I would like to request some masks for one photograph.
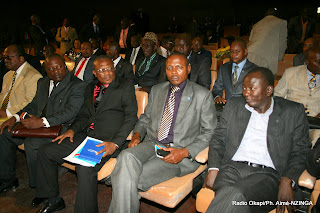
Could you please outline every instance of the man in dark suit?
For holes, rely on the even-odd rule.
[[[93,55],[93,49],[91,43],[87,42],[83,42],[81,45],[81,54],[82,56],[78,58],[75,62],[75,65],[73,70],[73,74],[80,79],[84,81],[88,84],[92,81],[94,77],[92,72],[93,68],[93,63],[96,57],[97,56]]]
[[[94,62],[94,68],[93,72],[97,79],[92,82],[87,86],[84,97],[85,101],[78,115],[67,131],[62,135],[53,140],[53,143],[44,145],[39,149],[37,169],[37,185],[36,196],[42,198],[48,198],[47,204],[39,211],[40,213],[57,211],[63,209],[65,205],[63,200],[59,195],[57,167],[64,162],[63,158],[67,156],[88,136],[96,138],[103,141],[100,146],[105,146],[98,154],[104,152],[101,162],[94,167],[85,167],[78,165],[76,169],[78,181],[78,189],[75,203],[74,212],[98,212],[97,195],[97,172],[110,157],[116,157],[125,146],[125,142],[127,137],[137,121],[137,105],[134,87],[132,83],[120,78],[116,77],[112,60],[105,56],[98,56]]]
[[[115,71],[116,76],[120,78],[123,78],[129,81],[133,81],[134,76],[133,72],[133,68],[131,64],[123,59],[120,55],[120,47],[118,43],[116,42],[112,42],[106,46],[106,55],[110,58],[111,58],[114,64],[116,70]]]
[[[89,41],[91,43],[93,50],[93,55],[97,56],[101,55],[105,55],[106,54],[105,51],[100,48],[100,44],[98,40],[95,38],[90,38]]]
[[[151,87],[159,82],[159,77],[161,72],[165,72],[165,58],[159,55],[156,51],[157,51],[158,43],[158,39],[156,34],[152,32],[147,32],[144,37],[142,41],[142,49],[145,57],[140,59],[136,62],[135,74],[134,83],[140,85],[138,86],[143,87],[140,89],[149,93],[151,89]]]
[[[73,76],[70,72],[66,70],[66,66],[62,57],[55,54],[46,58],[46,70],[48,75],[38,81],[36,95],[30,103],[7,121],[3,123],[0,129],[1,134],[0,137],[0,157],[1,166],[0,173],[0,179],[7,184],[0,185],[0,192],[14,185],[18,185],[18,181],[15,174],[15,158],[16,146],[24,143],[28,166],[29,176],[29,185],[32,187],[36,187],[36,158],[39,147],[44,144],[51,143],[51,138],[12,138],[10,129],[11,130],[15,123],[20,122],[27,128],[33,129],[45,126],[45,127],[56,126],[62,124],[64,125],[63,131],[65,131],[77,115],[83,102],[83,95],[86,84],[77,78]],[[28,118],[20,116],[26,111]]]
[[[40,22],[40,18],[38,15],[34,14],[30,17],[32,24],[29,28],[29,32],[32,38],[34,46],[34,49],[35,55],[38,59],[39,60],[43,58],[43,56],[42,51],[44,46],[48,44],[48,41],[47,36],[45,31],[42,26],[41,28]]]
[[[90,38],[95,38],[100,42],[104,43],[104,42],[106,39],[106,35],[105,28],[100,23],[101,19],[101,15],[97,13],[97,14],[94,15],[91,22],[83,26],[79,33],[79,36],[82,41],[90,42],[89,41]]]
[[[131,25],[129,24],[129,20],[127,17],[123,17],[120,23],[120,28],[117,29],[114,36],[114,40],[118,42],[121,48],[121,53],[123,54],[131,48],[131,40],[132,36],[136,34],[136,29],[135,25]]]
[[[230,99],[223,110],[221,119],[209,145],[209,153],[208,164],[209,172],[205,180],[204,186],[215,190],[215,197],[207,211],[208,213],[215,212],[268,212],[278,205],[279,212],[283,212],[287,205],[288,211],[293,210],[290,201],[294,201],[294,186],[305,167],[306,158],[311,146],[308,136],[308,123],[304,111],[303,105],[278,97],[272,97],[274,84],[274,77],[272,72],[266,68],[260,67],[249,72],[243,81],[243,96]],[[260,206],[252,204],[252,201],[260,202],[271,201]]]
[[[210,91],[188,80],[188,74],[191,68],[185,55],[180,53],[176,53],[168,57],[166,64],[166,70],[169,81],[155,85],[151,90],[146,109],[139,119],[133,131],[134,135],[126,150],[123,150],[118,157],[116,166],[111,175],[113,193],[109,213],[113,212],[117,213],[122,212],[139,212],[139,197],[138,190],[146,191],[154,185],[172,178],[176,176],[183,176],[196,170],[201,165],[192,159],[202,150],[206,148],[213,134],[216,123],[215,109],[212,97]],[[162,158],[156,156],[155,145],[162,146],[165,151],[169,151],[168,155]]]
[[[233,97],[237,97],[242,95],[242,86],[243,80],[247,73],[254,69],[258,66],[250,62],[247,58],[248,51],[247,49],[246,42],[242,39],[239,38],[232,42],[230,51],[231,61],[227,63],[222,65],[219,70],[217,80],[216,80],[212,90],[213,97],[215,98],[215,103],[221,103],[225,104],[227,100]],[[223,90],[225,90],[225,98],[223,98]]]
[[[207,50],[203,47],[203,42],[201,38],[199,37],[195,37],[194,39],[193,37],[192,44],[192,54],[197,54],[201,56],[206,57],[209,59],[210,63],[210,67],[211,67],[212,61],[212,55],[211,51]]]
[[[126,52],[125,56],[125,60],[129,62],[133,65],[135,65],[137,60],[138,61],[140,58],[144,58],[144,55],[141,46],[141,39],[140,35],[135,35],[131,37],[131,44],[132,48],[131,48]]]
[[[319,42],[318,39],[311,37],[312,38],[307,38],[304,42],[302,52],[293,57],[293,66],[297,66],[304,65],[306,58],[306,53],[310,48],[317,47],[319,46]]]

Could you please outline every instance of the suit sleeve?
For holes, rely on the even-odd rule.
[[[201,62],[199,69],[198,83],[197,81],[197,83],[210,90],[211,80],[210,62],[208,58],[204,57],[204,58]]]
[[[221,66],[218,72],[218,75],[213,87],[212,91],[213,97],[214,99],[217,95],[218,96],[222,97],[223,95],[224,86],[223,82],[222,71],[223,73],[222,68],[222,66]]]
[[[287,48],[287,21],[284,20],[281,24],[280,28],[279,41],[279,50],[278,61],[282,61],[286,50]]]

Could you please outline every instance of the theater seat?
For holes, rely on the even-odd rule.
[[[320,180],[318,180],[314,177],[310,175],[307,171],[306,169],[301,175],[299,178],[298,183],[299,185],[308,189],[313,190],[311,194],[310,202],[311,200],[313,205],[310,206],[310,210],[312,207],[312,206],[316,204],[318,197],[320,193]]]

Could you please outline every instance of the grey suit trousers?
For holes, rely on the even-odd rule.
[[[180,174],[179,165],[167,163],[163,161],[155,155],[155,149],[154,147],[155,143],[149,142],[144,142],[136,146],[122,151],[118,157],[116,166],[111,175],[112,189],[112,200],[109,209],[109,213],[113,212],[116,213],[138,213],[140,204],[139,200],[140,198],[139,193],[138,195],[139,190],[146,191],[152,186],[172,178]]]

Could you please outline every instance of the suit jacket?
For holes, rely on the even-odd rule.
[[[253,63],[252,63],[248,60],[247,60],[241,72],[235,87],[233,87],[232,78],[232,66],[233,62],[231,61],[222,65],[219,70],[218,75],[212,90],[213,97],[220,96],[221,98],[223,94],[223,90],[225,90],[225,99],[227,100],[231,98],[232,97],[242,96],[242,86],[244,77],[246,76],[248,72],[256,68],[258,66]]]
[[[121,148],[125,142],[127,137],[133,128],[137,120],[137,105],[134,86],[131,82],[116,77],[116,78],[109,86],[106,90],[96,110],[93,101],[94,89],[98,81],[99,80],[95,80],[88,85],[87,86],[84,97],[85,101],[76,119],[70,127],[70,129],[74,130],[75,134],[82,132],[86,133],[89,136],[105,141],[110,141],[116,144]],[[94,123],[94,131],[89,128],[92,123]]]
[[[84,92],[86,85],[86,83],[82,81],[71,73],[67,71],[67,75],[65,77],[57,86],[51,93],[50,97],[48,97],[49,93],[49,89],[50,81],[49,77],[47,76],[39,80],[37,86],[37,91],[35,96],[31,102],[19,112],[17,114],[19,115],[23,112],[40,117],[44,115],[51,126],[54,126],[62,124],[71,124],[74,119],[80,110],[84,100]]]
[[[73,47],[73,43],[76,38],[78,38],[77,32],[75,28],[71,27],[70,26],[68,32],[66,32],[64,27],[59,27],[57,31],[56,37],[56,41],[59,42],[60,42],[60,55],[62,55],[63,56],[69,49]],[[62,41],[60,40],[65,38],[68,38],[72,40],[69,42]]]
[[[141,76],[138,73],[140,65],[141,65],[144,59],[145,58],[140,58],[136,63],[135,75],[134,82],[140,86],[149,88],[148,89],[148,93],[150,91],[151,87],[159,82],[160,73],[165,72],[165,58],[161,56],[158,54],[157,53],[151,64],[148,71],[146,72]]]
[[[276,17],[271,15],[265,17],[253,26],[250,34],[248,46],[248,59],[256,65],[269,68],[275,75],[278,70],[278,61],[282,60],[286,50],[287,46],[287,21]]]
[[[120,78],[123,78],[127,80],[132,81],[134,78],[133,68],[131,64],[123,59],[124,58],[121,58],[116,67],[116,72],[115,70],[116,75]]]
[[[30,103],[35,95],[38,81],[42,76],[40,73],[27,62],[25,62],[25,65],[16,79],[11,92],[10,99],[9,97],[10,107],[6,109],[13,115],[22,109],[29,103]],[[1,106],[6,94],[10,88],[13,75],[15,71],[10,71],[5,74],[3,79],[2,92],[1,91],[0,96]]]
[[[143,55],[142,47],[140,47],[140,48],[137,55],[135,62],[134,66],[140,58],[144,58],[144,53]],[[125,60],[129,62],[130,62],[130,58],[133,50],[133,48],[131,48],[126,52],[125,56]]]
[[[89,60],[85,68],[83,77],[83,81],[85,81],[88,85],[94,78],[94,76],[92,70],[93,72],[94,68],[93,63],[96,57],[95,55],[92,55]],[[75,76],[76,70],[76,69],[79,63],[83,57],[82,55],[81,57],[77,58],[75,62],[75,65],[73,71],[72,71]]]
[[[105,29],[102,25],[98,25],[99,29],[99,32],[95,33],[97,32],[94,31],[93,22],[87,23],[89,24],[84,25],[80,31],[79,36],[82,41],[89,41],[90,38],[94,38],[100,41],[104,42],[106,39],[106,33]]]
[[[132,27],[129,27],[126,40],[125,43],[126,41],[126,49],[130,49],[131,47],[131,37],[137,33],[136,28],[135,26],[130,26]],[[114,36],[114,40],[119,43],[120,38],[120,34],[122,29],[118,27],[115,32]]]
[[[98,50],[92,55],[98,56],[102,55],[106,55],[106,52],[100,48],[96,49]]]
[[[35,25],[31,25],[28,30],[33,42],[34,46],[35,55],[38,56],[42,56],[43,47],[47,44],[46,36],[46,32],[44,35],[42,32],[39,27]],[[45,30],[42,25],[41,28],[45,33]]]
[[[308,156],[307,163],[307,170],[309,174],[318,179],[319,179],[320,175],[320,163],[318,162],[316,162],[320,156],[319,151],[320,153],[320,140],[318,139],[315,145],[310,152]]]
[[[176,119],[174,129],[173,143],[175,148],[187,148],[192,157],[194,157],[202,150],[207,147],[216,126],[216,114],[213,99],[210,91],[188,80],[183,92]],[[139,132],[144,143],[148,143],[150,141],[157,141],[157,135],[164,109],[169,87],[169,81],[156,85],[152,88],[144,114],[141,115],[133,131],[134,133]],[[193,171],[200,165],[194,161],[191,162],[189,159],[184,159],[179,163],[181,170],[181,176]]]
[[[274,97],[274,106],[273,111],[269,118],[267,133],[267,145],[270,156],[276,169],[279,173],[281,177],[285,176],[297,181],[300,175],[305,168],[306,158],[311,146],[309,140],[308,123],[304,111],[304,107],[300,104],[278,97]],[[245,107],[246,102],[244,97],[237,97],[229,100],[225,106],[221,118],[210,143],[209,149],[208,168],[220,168],[222,164],[224,164],[231,160],[239,147],[247,127],[251,114]]]
[[[320,111],[320,85],[318,85],[311,91],[309,90],[306,69],[305,64],[300,66],[292,67],[285,70],[285,71],[274,90],[274,95],[282,97],[286,99],[300,103],[304,105],[309,111],[309,116],[316,116]]]
[[[200,52],[196,53],[193,52],[192,54],[197,54],[203,57],[207,57],[209,59],[210,63],[210,67],[211,69],[212,59],[212,52],[208,50],[207,50],[204,48],[202,48]]]
[[[297,66],[304,65],[305,61],[305,55],[302,51],[302,53],[296,55],[293,59],[293,66]]]

